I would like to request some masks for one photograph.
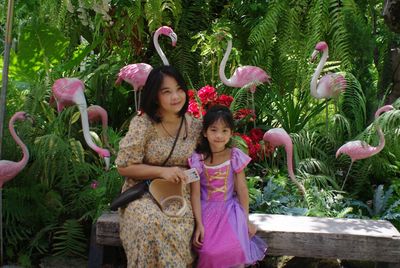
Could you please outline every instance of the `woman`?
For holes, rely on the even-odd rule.
[[[120,149],[116,161],[120,175],[127,177],[122,192],[131,187],[141,180],[158,178],[177,183],[183,182],[187,179],[183,170],[187,168],[187,160],[195,148],[201,133],[201,122],[191,117],[186,113],[188,106],[188,97],[187,88],[181,75],[172,66],[162,66],[151,71],[144,87],[142,95],[141,109],[142,113],[132,119],[128,132],[120,143]],[[192,263],[191,240],[194,227],[194,222],[192,210],[190,206],[190,191],[187,185],[184,190],[184,196],[189,207],[183,217],[169,217],[163,213],[149,194],[145,194],[143,197],[132,202],[124,209],[120,209],[120,235],[127,257],[129,267],[186,267]],[[170,153],[177,134],[178,138],[174,150],[166,164],[161,166]],[[182,119],[184,123],[181,127]]]

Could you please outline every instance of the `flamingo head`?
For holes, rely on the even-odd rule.
[[[101,148],[97,150],[97,152],[99,155],[99,156],[103,158],[105,163],[105,169],[108,170],[110,165],[110,152],[106,149],[101,149]]]
[[[12,121],[16,120],[21,121],[22,121],[29,120],[33,125],[34,121],[33,117],[29,114],[25,112],[21,111],[20,112],[16,112],[13,116],[13,120],[9,120]]]
[[[312,63],[320,52],[323,52],[328,50],[328,46],[326,42],[325,41],[321,41],[316,44],[315,49],[312,54],[311,57],[311,61]]]
[[[381,114],[385,112],[387,112],[391,110],[392,110],[396,109],[391,105],[386,105],[382,107],[377,110],[375,114],[375,119],[379,117],[380,115]]]
[[[172,46],[174,46],[175,48],[177,41],[177,36],[175,32],[168,26],[161,26],[156,32],[156,33],[165,35],[166,36],[170,37],[170,38],[172,42]]]

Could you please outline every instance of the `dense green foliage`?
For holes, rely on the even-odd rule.
[[[108,111],[110,144],[115,151],[135,111],[131,87],[124,82],[120,87],[114,84],[119,68],[131,63],[145,62],[155,66],[162,64],[152,42],[152,34],[160,25],[170,25],[178,35],[177,48],[171,47],[165,38],[160,38],[160,43],[170,62],[181,71],[191,88],[197,89],[208,84],[213,85],[220,92],[234,96],[233,111],[248,107],[250,94],[244,89],[234,89],[221,84],[218,74],[218,67],[226,48],[226,39],[221,39],[221,32],[233,40],[233,49],[225,71],[228,78],[239,65],[254,65],[266,70],[273,83],[259,86],[255,94],[256,126],[264,130],[274,127],[281,127],[291,134],[295,149],[296,177],[306,186],[307,194],[303,199],[287,178],[284,149],[279,149],[268,157],[252,164],[248,170],[251,206],[254,211],[314,216],[379,218],[391,220],[399,227],[400,217],[400,100],[393,104],[396,109],[374,121],[373,114],[385,101],[384,97],[391,88],[388,62],[390,45],[400,46],[400,37],[389,31],[380,16],[383,1],[367,0],[276,0],[262,1],[240,0],[223,1],[211,0],[64,0],[16,1],[13,28],[13,41],[7,97],[7,121],[15,111],[23,110],[33,115],[36,121],[33,127],[26,123],[19,123],[16,128],[31,152],[31,158],[26,168],[13,180],[4,186],[3,205],[6,258],[8,262],[18,262],[25,266],[34,266],[43,255],[70,255],[87,256],[88,240],[91,224],[97,218],[120,189],[123,181],[113,166],[109,172],[104,172],[100,158],[84,143],[77,107],[71,107],[58,114],[50,99],[52,83],[60,77],[78,77],[85,83],[87,104],[99,104]],[[348,87],[336,103],[317,100],[310,95],[310,80],[316,66],[308,61],[317,41],[325,40],[330,46],[329,60],[323,72],[342,72],[348,81]],[[354,163],[344,190],[339,190],[350,164],[348,156],[335,157],[336,150],[345,142],[358,139],[374,145],[379,142],[375,131],[378,123],[385,133],[386,146],[380,154]],[[22,155],[6,130],[2,155],[4,159],[18,160]],[[4,41],[5,5],[4,0],[0,5],[4,12],[0,14],[1,28],[0,37]],[[237,129],[242,133],[254,126],[249,122]],[[328,112],[328,130],[325,125],[325,107]],[[92,129],[96,133],[101,133],[101,126]],[[99,186],[94,189],[90,186],[95,180]],[[95,139],[101,144],[101,140],[93,133]],[[372,199],[373,207],[367,206]]]

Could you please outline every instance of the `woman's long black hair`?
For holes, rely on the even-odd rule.
[[[140,107],[141,111],[145,113],[154,121],[158,123],[161,122],[161,118],[158,112],[159,108],[158,93],[160,89],[165,76],[169,76],[175,79],[180,87],[184,90],[186,96],[186,100],[184,105],[178,113],[180,117],[184,116],[188,108],[189,103],[188,90],[185,82],[182,76],[174,67],[170,66],[162,66],[153,69],[150,73],[143,88],[142,93]]]
[[[200,142],[196,148],[196,152],[204,155],[204,159],[211,158],[211,164],[212,162],[212,154],[211,149],[209,143],[207,139],[204,135],[209,127],[216,122],[220,120],[226,124],[233,132],[234,128],[234,121],[233,116],[231,112],[228,107],[221,105],[214,105],[207,111],[203,118],[203,125]]]

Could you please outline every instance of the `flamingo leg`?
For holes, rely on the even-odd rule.
[[[350,165],[347,173],[342,186],[341,189],[342,191],[344,188],[344,186],[346,182],[351,168],[353,164],[353,160]]]
[[[137,92],[135,89],[134,94],[134,101],[136,113],[138,111],[137,96]]]
[[[338,103],[338,98],[334,98],[334,100],[335,114],[336,114],[338,110],[338,105],[337,107]]]
[[[254,96],[254,92],[251,92],[252,102],[252,109],[255,115],[255,103]],[[255,120],[253,120],[253,123],[255,129],[256,127]]]
[[[328,132],[329,125],[328,118],[328,99],[326,99],[326,110],[325,108],[326,112],[325,124],[326,126],[326,132]]]
[[[138,98],[137,111],[140,109],[141,101],[141,89],[138,93]]]

